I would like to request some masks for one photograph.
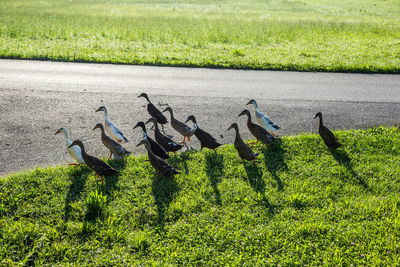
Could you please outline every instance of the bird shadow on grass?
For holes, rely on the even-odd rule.
[[[258,194],[262,195],[262,203],[265,207],[269,209],[270,213],[273,214],[275,209],[275,206],[271,204],[265,194],[266,189],[266,185],[264,180],[263,178],[263,174],[262,169],[258,165],[247,163],[243,163],[244,168],[246,172],[248,181],[253,190]]]
[[[70,216],[71,208],[70,204],[76,201],[81,197],[81,193],[83,189],[85,186],[88,175],[91,171],[90,167],[84,166],[80,166],[82,167],[74,167],[71,173],[69,174],[72,179],[67,195],[65,199],[64,214],[64,221],[68,221]]]
[[[171,157],[168,161],[171,165],[176,166],[180,165],[180,164],[184,167],[182,168],[177,167],[178,170],[185,173],[186,175],[190,172],[189,171],[187,164],[187,161],[190,160],[191,153],[192,154],[196,152],[189,150],[186,151],[181,153],[176,156]]]
[[[330,152],[331,154],[337,162],[339,164],[344,167],[350,172],[351,176],[352,177],[363,187],[366,189],[370,188],[369,187],[367,183],[360,177],[354,172],[351,160],[348,155],[344,150],[331,150]]]
[[[154,201],[157,207],[157,213],[158,217],[157,219],[157,223],[159,227],[163,228],[165,223],[165,212],[168,208],[171,202],[173,201],[174,197],[180,190],[177,183],[173,177],[168,178],[160,175],[157,175],[151,179],[153,179],[152,186],[152,192],[154,199]]]
[[[223,165],[223,155],[218,154],[215,150],[214,152],[210,152],[206,154],[205,158],[206,162],[206,173],[213,189],[215,196],[216,204],[218,205],[222,205],[220,193],[218,188],[218,184],[220,181],[222,175]]]
[[[118,184],[119,178],[121,174],[120,173],[107,177],[105,177],[105,182],[102,186],[102,189],[103,193],[107,195],[107,198],[112,199],[113,197],[113,192],[118,188]],[[125,160],[121,159],[116,159],[108,162],[109,165],[115,169],[120,171],[124,169],[126,163]]]
[[[261,150],[264,155],[265,160],[264,163],[266,168],[271,174],[273,178],[277,183],[278,187],[278,190],[281,191],[284,189],[284,184],[283,182],[277,174],[278,171],[282,170],[286,170],[289,168],[288,167],[284,160],[284,155],[285,151],[282,147],[282,141],[281,139],[277,139],[277,140],[270,144],[267,150],[264,148]]]

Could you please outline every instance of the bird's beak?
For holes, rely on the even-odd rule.
[[[139,125],[140,124],[136,124],[133,128],[134,129],[136,129]]]
[[[56,135],[62,131],[58,130],[57,131],[55,134]]]
[[[151,122],[153,120],[150,119],[146,121],[145,124],[147,124]]]
[[[95,111],[96,112],[98,112],[102,110],[100,108]]]
[[[238,116],[238,117],[244,114],[242,111]]]
[[[187,123],[190,119],[189,118],[184,122]]]
[[[233,128],[232,125],[226,130],[228,131]]]
[[[250,100],[246,105],[252,104]]]
[[[313,119],[317,118],[319,116],[315,115]]]
[[[163,113],[168,110],[166,109],[165,109],[161,112]]]
[[[139,146],[144,144],[142,141],[140,142],[136,145],[136,147],[140,147]]]
[[[93,132],[96,128],[97,130],[97,126],[96,126],[92,129]]]
[[[67,147],[70,148],[75,145],[73,144],[72,144]]]

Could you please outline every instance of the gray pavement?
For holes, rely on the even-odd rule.
[[[64,126],[69,130],[71,139],[80,139],[84,142],[87,152],[99,156],[108,156],[107,149],[100,144],[100,131],[91,132],[95,124],[104,121],[104,114],[94,112],[99,106],[104,105],[108,108],[110,117],[130,141],[124,146],[135,153],[144,153],[144,149],[135,147],[142,135],[139,129],[131,130],[137,121],[148,119],[144,98],[136,98],[142,92],[147,92],[153,103],[161,109],[168,105],[172,107],[177,118],[184,121],[191,114],[196,116],[199,126],[211,133],[224,144],[233,142],[233,132],[227,132],[226,128],[233,122],[238,122],[242,137],[247,138],[251,137],[245,125],[245,118],[237,116],[246,106],[247,101],[252,98],[256,99],[262,111],[270,116],[283,129],[277,133],[282,136],[306,132],[315,132],[319,124],[312,119],[316,112],[321,111],[327,126],[333,129],[346,129],[365,128],[382,125],[389,126],[400,122],[400,75],[349,74],[343,73],[316,73],[206,69],[97,64],[67,63],[36,61],[0,60],[0,175],[31,168],[37,166],[41,167],[72,162],[71,158],[65,149],[64,137],[60,135],[54,136],[55,131],[60,127]],[[181,140],[180,135],[168,126],[165,130],[174,136],[174,140]],[[193,141],[193,146],[198,148],[198,141]],[[247,106],[253,113],[254,108]]]

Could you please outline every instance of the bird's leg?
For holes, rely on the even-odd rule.
[[[68,163],[68,165],[76,166],[80,166],[80,164],[78,163]]]
[[[181,143],[185,143],[186,137],[185,135],[182,141],[179,142]]]
[[[167,135],[164,130],[164,126],[165,125],[161,124],[162,129],[160,130],[166,135]]]
[[[275,137],[275,133],[272,131],[270,131],[271,135],[274,137]]]
[[[110,154],[108,158],[108,160],[110,160],[113,154],[113,152],[110,152]]]
[[[246,143],[249,145],[253,145],[258,143],[258,140],[254,141],[256,142],[252,142]]]

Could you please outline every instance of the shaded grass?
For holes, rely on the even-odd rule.
[[[304,1],[259,0],[235,1],[153,1],[149,2],[136,0],[112,1],[22,0],[11,1],[1,0],[0,5],[0,58],[42,59],[87,62],[100,62],[180,66],[232,68],[319,71],[337,71],[399,73],[400,67],[400,7],[396,0],[380,1],[343,0],[337,1],[318,0]]]
[[[184,172],[170,179],[158,176],[143,156],[131,156],[122,161],[111,161],[112,165],[121,170],[121,175],[112,178],[110,190],[98,186],[94,174],[85,167],[65,166],[34,170],[0,178],[0,264],[101,265],[136,265],[140,264],[207,265],[296,265],[300,264],[325,265],[394,265],[400,261],[400,215],[399,211],[400,199],[400,131],[394,128],[375,128],[367,130],[343,131],[335,132],[343,146],[331,154],[318,135],[312,134],[284,137],[278,142],[267,148],[259,146],[254,147],[260,154],[257,164],[242,163],[232,145],[223,146],[215,152],[206,149],[202,152],[189,151],[171,156],[169,162]],[[96,190],[102,190],[107,200],[103,216],[93,220],[85,220],[86,209],[85,198]],[[68,217],[64,214],[68,205]]]

